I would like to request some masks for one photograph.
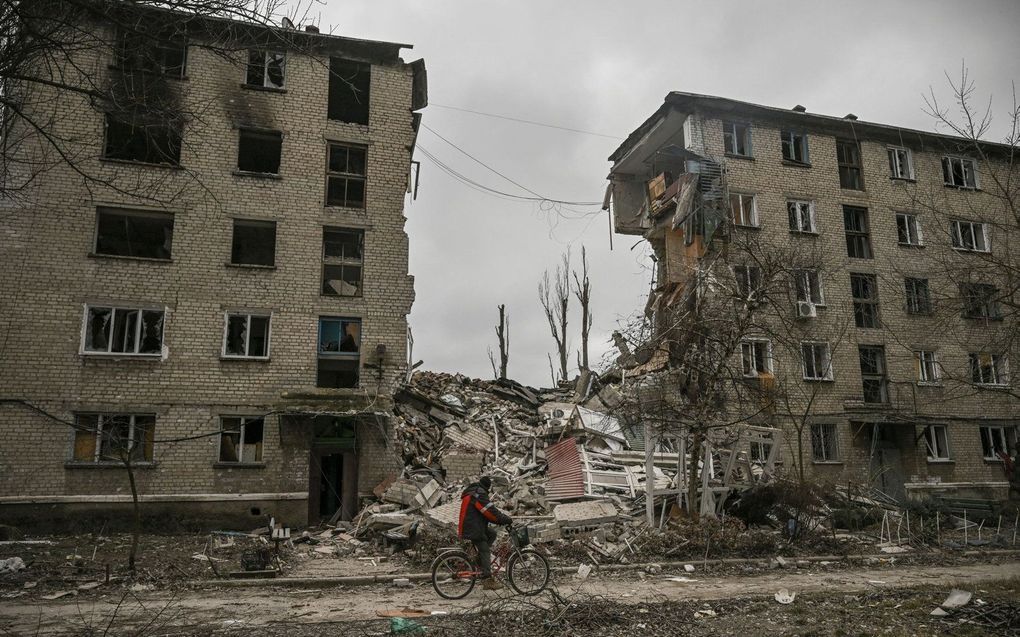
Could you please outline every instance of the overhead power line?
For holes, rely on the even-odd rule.
[[[623,140],[623,137],[551,124],[508,116],[451,106],[439,104],[432,102],[429,106],[468,113],[536,126],[555,129],[582,134],[617,140]]]

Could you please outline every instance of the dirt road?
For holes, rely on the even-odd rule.
[[[127,592],[122,588],[99,588],[76,597],[47,601],[29,595],[0,601],[0,635],[85,634],[89,628],[100,627],[99,634],[112,621],[111,635],[136,630],[151,623],[162,634],[188,634],[242,631],[262,626],[289,624],[316,624],[375,619],[377,610],[409,607],[450,613],[473,609],[480,601],[511,592],[484,592],[479,587],[465,600],[450,602],[438,598],[427,583],[419,583],[411,590],[382,585],[310,590],[275,588],[215,588],[192,590]],[[929,585],[955,585],[972,589],[980,583],[1015,578],[1020,574],[1020,561],[1007,561],[991,564],[956,566],[900,566],[847,570],[774,570],[763,574],[714,576],[710,573],[665,573],[656,577],[614,574],[582,580],[560,575],[554,583],[564,596],[577,591],[601,595],[624,603],[651,599],[714,600],[773,594],[782,587],[800,593],[831,591],[836,594],[891,588],[898,589]],[[672,582],[666,578],[680,576],[694,581]]]

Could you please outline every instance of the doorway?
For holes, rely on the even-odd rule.
[[[309,524],[315,525],[325,520],[330,520],[340,511],[339,520],[350,521],[357,513],[357,457],[354,452],[334,447],[312,447],[309,465]]]
[[[885,424],[874,424],[872,429],[871,450],[871,470],[874,486],[887,495],[901,502],[905,499],[905,475],[901,447],[899,443],[899,433],[895,425]]]

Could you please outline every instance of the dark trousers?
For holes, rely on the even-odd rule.
[[[497,535],[497,531],[493,528],[486,528],[486,538],[481,540],[471,540],[478,553],[481,572],[481,577],[484,579],[492,577],[491,568],[491,545],[495,542]]]

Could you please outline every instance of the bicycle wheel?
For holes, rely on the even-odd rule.
[[[549,583],[550,569],[547,559],[540,553],[533,549],[523,549],[510,557],[507,567],[507,577],[512,588],[518,593],[525,596],[532,596],[541,593]]]
[[[433,587],[440,596],[446,599],[460,599],[468,595],[474,588],[478,572],[472,563],[467,554],[461,551],[451,551],[439,555],[433,562],[431,579]]]

